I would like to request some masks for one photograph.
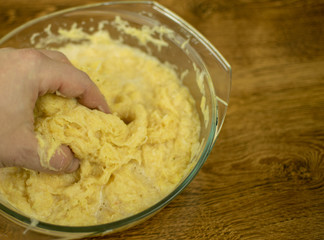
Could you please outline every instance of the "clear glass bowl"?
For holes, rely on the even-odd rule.
[[[118,221],[100,225],[77,227],[55,225],[42,222],[35,223],[28,217],[17,211],[4,201],[0,201],[0,214],[9,220],[7,225],[20,225],[24,229],[28,229],[27,235],[15,234],[15,239],[40,239],[50,239],[46,236],[68,239],[103,235],[126,229],[144,221],[156,213],[164,207],[173,199],[191,182],[206,160],[211,151],[223,124],[227,108],[231,85],[231,67],[217,50],[211,45],[209,41],[190,25],[174,13],[157,3],[148,1],[135,1],[129,2],[117,1],[83,6],[72,8],[51,14],[31,21],[24,24],[0,39],[0,47],[12,47],[17,48],[34,47],[35,42],[30,40],[34,33],[41,33],[38,37],[42,37],[47,26],[51,24],[51,30],[55,35],[59,27],[67,28],[76,22],[86,30],[97,27],[98,22],[105,20],[112,21],[116,15],[129,22],[132,27],[139,28],[144,25],[151,26],[164,26],[176,33],[174,38],[163,37],[164,41],[168,42],[168,47],[163,47],[160,51],[153,45],[148,44],[149,48],[139,44],[137,40],[130,36],[123,36],[124,43],[138,48],[155,56],[163,62],[168,62],[177,66],[177,70],[179,74],[187,69],[188,73],[182,82],[188,87],[195,100],[201,123],[200,140],[202,144],[192,161],[196,162],[195,167],[188,173],[171,193],[149,208],[132,216]],[[109,25],[104,25],[114,39],[118,39],[121,33]]]

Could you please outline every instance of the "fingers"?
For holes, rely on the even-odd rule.
[[[42,52],[47,56],[53,57],[46,60],[51,64],[45,62],[41,66],[38,72],[39,76],[41,80],[39,88],[39,96],[49,92],[53,93],[57,91],[61,94],[66,97],[77,98],[80,103],[85,106],[91,109],[97,109],[102,111],[106,113],[110,113],[109,108],[105,99],[95,84],[91,80],[87,74],[79,70],[70,64],[65,64],[66,58],[57,52],[46,50]]]
[[[92,83],[85,83],[85,87],[81,90],[83,91],[77,98],[80,104],[86,106],[91,109],[97,109],[101,111],[106,113],[110,113],[110,111],[106,101],[104,97],[100,92],[98,88],[96,87],[94,83],[90,82]]]

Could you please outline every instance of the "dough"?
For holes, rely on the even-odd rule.
[[[38,101],[34,112],[35,120],[35,129],[41,148],[40,155],[42,159],[42,164],[46,166],[51,155],[60,144],[67,144],[81,162],[80,169],[74,173],[58,175],[41,173],[20,168],[8,168],[0,169],[0,192],[5,199],[25,215],[54,224],[79,226],[105,223],[121,219],[143,210],[160,200],[173,190],[191,168],[191,158],[199,142],[200,124],[194,101],[187,88],[181,84],[179,78],[173,68],[142,52],[136,48],[132,48],[110,38],[108,33],[89,34],[89,40],[79,44],[69,44],[59,50],[66,54],[73,64],[87,73],[100,89],[104,95],[113,114],[105,114],[96,110],[91,110],[81,105],[75,100],[51,94],[41,97]]]

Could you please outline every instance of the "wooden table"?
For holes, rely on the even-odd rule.
[[[223,129],[210,156],[198,175],[185,191],[162,211],[149,220],[129,230],[99,239],[265,239],[269,240],[300,239],[324,240],[324,3],[317,0],[258,1],[196,0],[183,1],[173,0],[158,1],[188,21],[210,40],[220,51],[233,67],[232,90],[228,112]],[[43,0],[39,1],[23,0],[1,0],[0,5],[0,37],[26,21],[61,9],[92,2],[88,0]],[[15,230],[5,227],[0,219],[0,239],[15,239],[6,235]],[[27,235],[21,239],[27,239]]]

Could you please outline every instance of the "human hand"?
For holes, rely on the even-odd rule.
[[[91,109],[95,108],[109,114],[109,109],[104,97],[96,86],[85,73],[73,67],[65,55],[57,51],[29,49],[20,49],[4,48],[0,50],[0,156],[0,167],[16,166],[46,172],[54,172],[41,167],[38,151],[38,142],[34,133],[34,118],[33,111],[37,98],[47,93],[54,93],[57,91],[62,95],[66,97],[77,98],[79,103]],[[59,172],[74,172],[79,166],[79,160],[74,157],[69,147],[62,145],[55,153],[49,164]]]

